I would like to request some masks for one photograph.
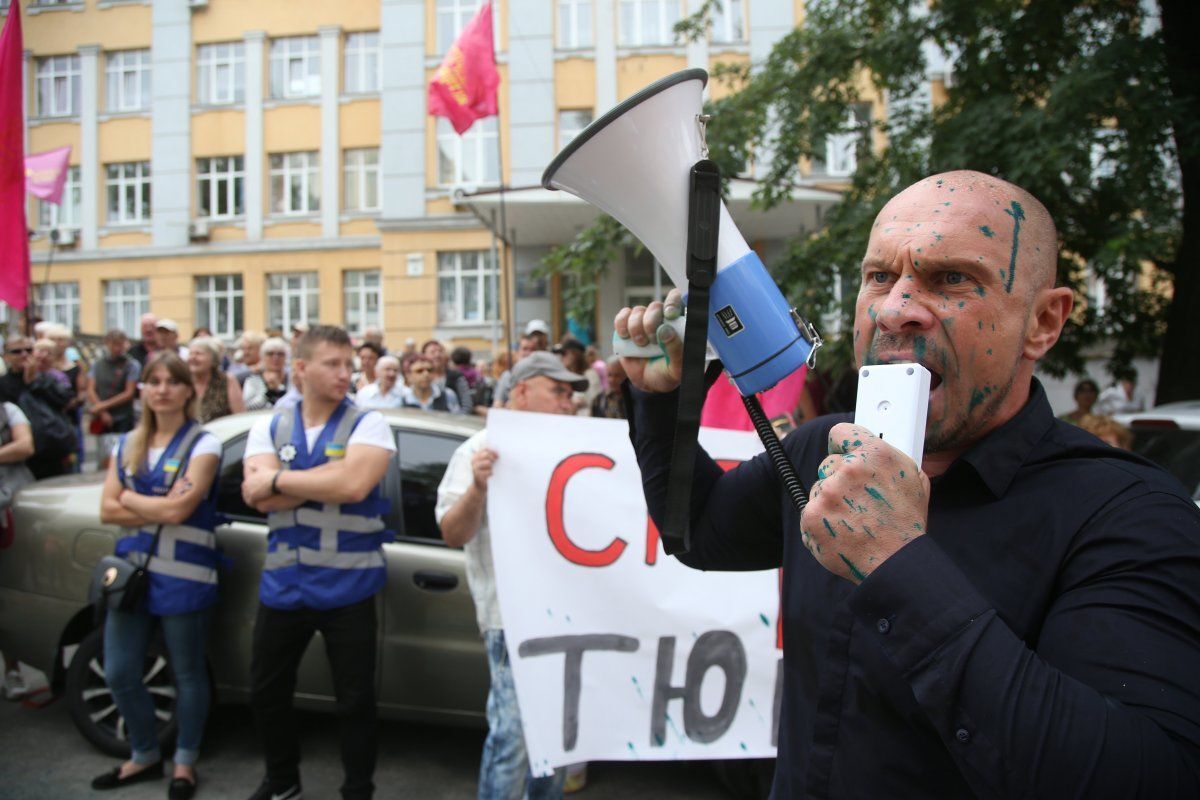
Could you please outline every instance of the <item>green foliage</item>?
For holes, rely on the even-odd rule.
[[[1166,332],[1164,323],[1180,234],[1181,196],[1171,118],[1176,117],[1161,37],[1145,24],[1140,0],[936,0],[930,4],[874,0],[814,0],[807,4],[805,23],[781,39],[763,64],[723,66],[712,77],[734,91],[711,105],[708,134],[711,156],[731,175],[753,160],[760,182],[755,201],[764,209],[787,201],[792,190],[806,183],[797,165],[822,153],[827,136],[858,130],[865,141],[843,200],[826,215],[822,231],[790,243],[785,256],[769,266],[787,298],[811,319],[835,313],[850,321],[860,262],[874,216],[890,196],[928,174],[964,167],[999,176],[1025,187],[1044,202],[1060,227],[1060,280],[1075,289],[1080,312],[1044,365],[1055,374],[1079,369],[1083,350],[1107,338],[1115,344],[1114,364],[1154,353]],[[946,101],[935,109],[929,99],[927,54],[934,45],[953,56],[954,69]],[[869,85],[886,98],[887,112],[868,123],[853,123],[847,114]],[[1086,302],[1085,265],[1106,284],[1108,307],[1102,316]],[[558,254],[565,249],[581,257],[576,240],[552,254],[548,269],[566,263],[579,277],[589,273],[577,261]],[[699,13],[680,23],[681,34],[696,36],[716,0],[710,0]],[[595,228],[580,235],[587,252],[607,254]],[[850,358],[848,342],[834,342],[822,358]],[[839,309],[835,285],[850,286]],[[1148,264],[1156,265],[1148,282],[1137,280]],[[881,134],[886,145],[875,148],[872,134]]]

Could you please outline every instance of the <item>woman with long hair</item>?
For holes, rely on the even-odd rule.
[[[218,341],[210,337],[200,337],[189,341],[187,363],[198,398],[197,420],[202,423],[224,416],[245,411],[242,388],[235,377],[223,371],[220,367],[223,349]]]
[[[155,624],[161,624],[178,690],[176,705],[178,732],[168,798],[186,800],[194,795],[197,781],[195,765],[211,699],[205,656],[207,627],[211,608],[217,601],[217,570],[220,560],[213,531],[220,520],[212,490],[222,448],[215,435],[202,431],[196,417],[198,395],[188,365],[172,352],[153,357],[141,376],[142,417],[136,429],[122,436],[113,453],[102,495],[101,521],[122,526],[126,534],[117,542],[116,553],[136,564],[148,564],[149,588],[142,608],[132,611],[108,610],[104,632],[104,674],[124,720],[132,749],[132,758],[92,781],[92,788],[104,790],[162,777],[163,767],[157,739],[154,702],[142,682],[144,661]]]

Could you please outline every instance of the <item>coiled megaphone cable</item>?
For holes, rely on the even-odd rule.
[[[774,465],[784,489],[790,497],[793,505],[798,512],[803,512],[808,502],[808,497],[797,476],[793,465],[784,450],[774,428],[766,416],[756,395],[742,396],[743,402],[758,435],[769,457]]]

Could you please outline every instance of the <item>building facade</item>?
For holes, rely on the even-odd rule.
[[[443,54],[478,8],[476,0],[78,0],[32,0],[22,8],[26,47],[27,153],[71,146],[71,169],[62,206],[29,201],[36,313],[89,334],[120,327],[137,336],[138,316],[147,311],[177,320],[185,337],[201,325],[230,341],[241,329],[286,329],[296,322],[340,323],[356,333],[370,325],[384,328],[388,344],[435,337],[485,353],[531,318],[551,319],[558,334],[564,326],[552,283],[531,277],[544,254],[594,219],[594,211],[581,201],[537,188],[544,166],[585,124],[650,82],[684,67],[761,59],[803,16],[802,0],[726,0],[706,41],[676,45],[671,27],[701,0],[496,0],[494,22],[500,86],[500,117],[478,121],[463,137],[426,113],[426,87]],[[814,166],[814,188],[788,205],[763,214],[749,209],[752,181],[735,181],[730,211],[750,242],[766,254],[791,236],[815,229],[837,193],[815,187],[853,172],[853,142],[829,142],[829,159]],[[652,260],[631,258],[610,268],[602,283],[597,320],[607,319],[622,304],[663,294],[665,278]],[[506,230],[500,231],[499,177],[504,168]],[[495,246],[500,232],[510,247]],[[509,254],[499,270],[497,252]]]

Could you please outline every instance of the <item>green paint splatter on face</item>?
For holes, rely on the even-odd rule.
[[[960,308],[960,309],[965,307],[965,301],[960,301],[958,304],[958,308]]]
[[[979,330],[982,330],[983,324],[982,326],[982,321],[979,321],[977,324]]]
[[[877,313],[872,304],[868,309],[868,315],[870,319],[874,322],[877,317]]]
[[[927,349],[927,343],[925,337],[921,336],[914,337],[914,355],[918,361],[923,360],[925,357]]]
[[[911,299],[911,294],[907,293],[902,293],[902,298],[905,299]]]
[[[993,350],[990,348],[989,347],[986,351],[987,355],[991,356],[992,354],[993,356]]]
[[[905,476],[905,472],[904,470],[900,470],[899,472],[899,476],[902,478],[906,477]]]
[[[839,552],[839,556],[849,569],[852,575],[860,582],[866,579],[867,576],[851,561]]]
[[[876,538],[871,529],[866,525],[862,525],[863,531],[868,537],[873,539]]]
[[[923,527],[920,523],[914,522],[913,525],[914,529],[920,532],[923,532]]]
[[[987,238],[993,238],[995,235],[994,231],[991,230],[990,227],[985,225],[979,227],[980,232]]]
[[[839,523],[849,530],[850,532],[854,532],[854,528],[850,524],[844,520],[840,520]]]
[[[864,489],[873,499],[883,503],[890,509],[892,508],[890,502],[876,489],[869,486],[865,486]]]
[[[918,260],[914,260],[914,266],[920,267],[920,261]]]
[[[826,518],[822,518],[823,525],[832,538],[836,538],[838,536]]]
[[[1005,288],[1007,293],[1011,294],[1015,272],[1015,265],[1018,253],[1020,224],[1025,218],[1023,210],[1020,204],[1015,200],[1011,202],[1011,207],[1004,212],[1014,218],[1014,226],[1007,286]]]
[[[952,204],[949,202],[945,202],[941,205],[945,206],[949,206]]]
[[[986,289],[982,286],[977,286],[974,291],[981,297],[984,297],[986,294]]]
[[[974,389],[970,398],[968,412],[969,413],[984,400],[984,393],[978,389]]]

